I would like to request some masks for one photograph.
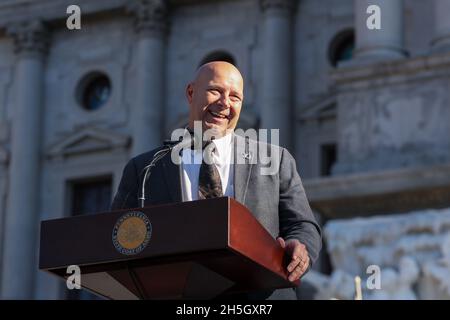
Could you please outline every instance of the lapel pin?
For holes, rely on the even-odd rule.
[[[243,158],[246,159],[250,160],[251,158],[251,154],[249,153],[243,152],[242,155]]]

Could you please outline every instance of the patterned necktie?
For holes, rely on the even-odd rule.
[[[198,199],[205,199],[219,197],[223,196],[222,186],[219,172],[216,166],[213,161],[212,157],[214,150],[214,145],[210,141],[205,147],[204,157],[203,157],[199,175],[199,186]]]

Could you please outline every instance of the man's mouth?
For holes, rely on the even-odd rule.
[[[207,111],[213,116],[216,117],[223,119],[228,119],[228,116],[226,115],[221,114],[210,110]]]

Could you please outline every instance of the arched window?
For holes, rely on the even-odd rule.
[[[214,61],[225,61],[230,63],[234,65],[236,65],[234,57],[232,55],[225,51],[219,50],[220,51],[215,51],[210,53],[204,57],[199,65],[200,66],[206,63],[208,63]]]
[[[347,29],[340,32],[334,37],[329,46],[328,53],[328,57],[331,65],[335,67],[337,66],[339,62],[349,60],[353,57],[353,53],[355,45],[355,37],[353,29]]]

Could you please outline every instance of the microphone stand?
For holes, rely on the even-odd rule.
[[[148,165],[142,169],[142,172],[145,172],[144,175],[142,183],[141,193],[141,197],[137,198],[140,200],[140,207],[144,209],[145,199],[146,201],[145,194],[145,185],[147,180],[151,173],[151,169],[156,165],[156,163],[170,152],[172,151],[174,147],[180,143],[182,143],[182,141],[178,141],[176,142],[168,140],[169,141],[165,141],[165,147],[162,149],[155,153],[152,160],[149,165]],[[191,145],[194,143],[194,139],[188,141]]]

